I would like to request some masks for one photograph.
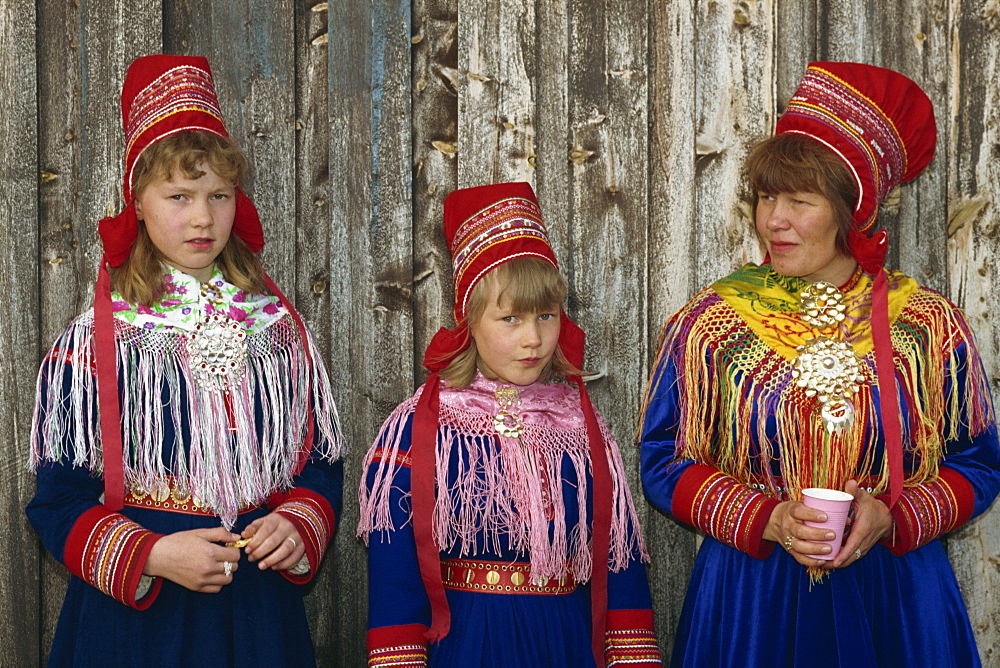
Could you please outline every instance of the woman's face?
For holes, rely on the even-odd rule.
[[[524,386],[536,382],[549,367],[557,346],[560,332],[560,308],[557,304],[541,312],[514,312],[506,298],[497,303],[498,287],[495,282],[491,288],[484,314],[471,327],[471,335],[475,341],[482,370],[486,375],[511,384]]]
[[[758,197],[755,222],[757,232],[769,255],[773,268],[784,276],[799,277],[812,282],[825,281],[837,286],[844,284],[851,276],[856,266],[855,259],[837,249],[838,226],[831,203],[824,195],[808,192],[760,193]]]

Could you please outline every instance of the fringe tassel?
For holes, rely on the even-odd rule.
[[[222,519],[224,526],[232,527],[241,508],[262,504],[272,492],[291,487],[298,455],[308,427],[306,388],[312,386],[314,412],[318,430],[319,456],[333,461],[343,455],[344,445],[328,378],[322,364],[307,365],[292,319],[284,317],[261,332],[248,336],[247,366],[239,384],[226,393],[199,388],[190,371],[184,335],[145,331],[115,320],[118,377],[120,382],[126,484],[151,489],[157,480],[170,475]],[[36,469],[43,460],[68,461],[101,474],[103,470],[100,444],[91,311],[80,316],[56,342],[40,370],[29,467]],[[173,444],[165,443],[168,419],[176,440]],[[320,359],[313,340],[309,338],[314,359]],[[260,403],[260,425],[253,408]]]
[[[463,557],[502,553],[505,548],[530,558],[533,584],[572,572],[577,581],[589,581],[592,567],[587,499],[591,467],[585,429],[562,430],[527,424],[520,440],[496,436],[492,416],[457,411],[442,403],[437,438],[436,477],[438,491],[434,513],[434,539],[441,551],[457,550]],[[402,434],[422,390],[398,406],[386,421],[361,470],[375,469],[371,485],[362,484],[359,494],[360,519],[357,535],[367,542],[371,533],[393,531],[389,498],[399,465]],[[623,570],[634,557],[649,561],[618,449],[609,447],[614,498],[609,567],[614,571]],[[570,527],[563,494],[563,468],[568,462],[576,488],[577,521]],[[605,443],[614,442],[606,424],[600,420]]]
[[[794,499],[805,486],[841,488],[852,477],[875,479],[876,495],[888,489],[888,471],[884,461],[878,420],[867,419],[878,413],[872,390],[877,378],[872,352],[862,359],[867,381],[853,399],[857,416],[851,428],[830,435],[819,416],[819,402],[794,385],[790,362],[766,346],[727,303],[707,289],[667,323],[661,338],[655,374],[644,400],[644,413],[651,399],[668,389],[660,386],[667,365],[675,367],[679,410],[677,459],[705,461],[743,482],[765,479],[773,496],[782,496],[770,467],[777,461],[787,493]],[[968,325],[960,311],[938,294],[923,288],[912,295],[892,327],[895,368],[907,410],[904,421],[904,452],[907,462],[906,484],[920,484],[936,477],[946,441],[956,439],[962,427],[979,434],[993,419],[988,383]]]

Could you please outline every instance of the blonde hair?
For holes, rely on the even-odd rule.
[[[196,180],[206,173],[199,166],[206,164],[222,178],[238,187],[248,172],[248,162],[245,155],[232,140],[204,131],[195,130],[177,133],[163,139],[148,147],[140,156],[135,166],[132,188],[133,199],[138,198],[147,186],[158,180],[168,180],[177,175]],[[111,270],[111,287],[131,304],[155,305],[163,295],[163,256],[149,238],[144,222],[139,220],[136,240],[128,259],[118,268]],[[249,293],[261,293],[264,289],[264,273],[258,258],[237,235],[232,234],[216,261],[217,267],[228,282]]]
[[[467,331],[482,318],[495,287],[498,305],[506,300],[513,312],[540,312],[555,306],[561,308],[568,291],[568,286],[556,267],[547,261],[537,257],[527,256],[507,261],[491,271],[478,282],[469,295],[464,322],[468,326]],[[484,370],[475,340],[469,335],[467,346],[440,372],[440,376],[450,387],[466,387],[472,382],[478,369]],[[552,360],[539,379],[550,381],[584,373],[570,364],[558,344]]]

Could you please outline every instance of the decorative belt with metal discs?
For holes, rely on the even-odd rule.
[[[828,432],[846,428],[853,422],[855,408],[851,400],[865,380],[860,359],[850,344],[828,336],[822,335],[808,341],[797,348],[798,355],[793,361],[792,375],[797,385],[803,388],[808,397],[816,396],[821,403],[821,415]],[[818,328],[834,327],[845,319],[845,307],[842,294],[834,285],[824,282],[815,282],[800,294],[800,314],[806,324]]]

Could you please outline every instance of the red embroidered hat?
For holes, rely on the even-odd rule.
[[[125,207],[118,216],[100,221],[99,230],[104,246],[105,257],[112,267],[119,267],[128,257],[136,238],[137,222],[134,210],[132,189],[135,166],[143,151],[156,142],[182,131],[201,130],[228,138],[215,90],[210,67],[207,58],[165,55],[151,55],[135,59],[128,69],[122,89],[121,108],[125,140],[123,192]],[[236,213],[232,230],[255,252],[259,252],[265,243],[257,209],[241,190],[237,190]]]
[[[465,319],[469,296],[480,280],[492,270],[504,263],[520,257],[538,257],[559,268],[532,186],[525,182],[513,182],[455,190],[444,200],[444,232],[453,260],[453,275],[455,299],[454,314],[458,326],[453,330],[440,330],[427,349],[424,364],[429,369],[440,370],[469,345],[468,324]],[[581,368],[583,363],[584,335],[577,325],[563,313],[559,345],[572,367]]]
[[[912,80],[892,70],[865,64],[842,62],[812,62],[776,126],[775,134],[794,133],[809,137],[823,144],[843,161],[854,177],[859,194],[854,213],[855,228],[850,237],[852,253],[866,271],[873,274],[883,264],[887,248],[886,233],[882,229],[871,238],[867,236],[877,217],[879,206],[893,188],[915,177],[930,162],[935,150],[936,126],[932,104],[926,94]]]
[[[521,182],[489,185],[452,191],[444,201],[444,231],[453,259],[456,327],[452,330],[441,328],[433,338],[424,355],[424,366],[431,371],[414,411],[411,449],[413,527],[420,573],[431,607],[432,622],[424,637],[437,642],[449,632],[450,613],[441,578],[439,549],[434,540],[436,437],[439,426],[439,372],[472,343],[466,313],[469,295],[481,279],[498,266],[520,257],[538,257],[559,268],[531,184]],[[577,385],[588,436],[594,481],[592,556],[594,565],[607,560],[613,502],[610,467],[600,427],[582,379],[574,377],[569,379]],[[592,643],[595,661],[602,662],[607,602],[607,568],[594,567],[591,577]],[[582,369],[585,333],[562,311],[560,319],[559,347],[568,362],[576,369]]]

